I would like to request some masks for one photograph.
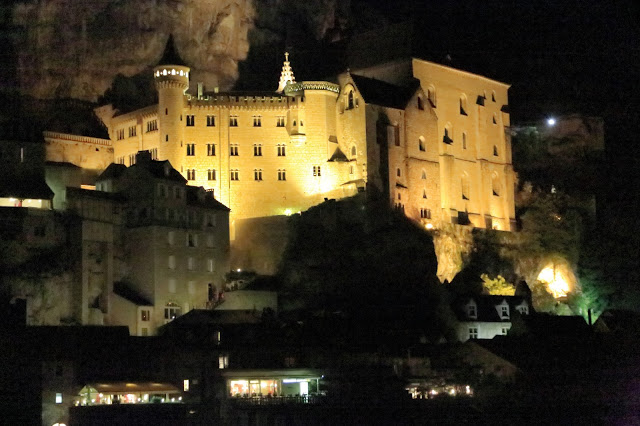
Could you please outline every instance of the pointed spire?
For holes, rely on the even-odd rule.
[[[283,64],[282,70],[278,88],[276,91],[278,93],[282,93],[287,84],[295,83],[295,79],[289,60],[289,53],[285,51],[285,60]]]
[[[183,60],[178,53],[176,48],[174,39],[173,34],[170,34],[162,57],[159,62],[159,65],[168,65],[187,66]]]

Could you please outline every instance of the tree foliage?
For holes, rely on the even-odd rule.
[[[483,284],[484,289],[488,294],[492,295],[513,296],[515,293],[515,285],[506,281],[505,278],[499,275],[495,278],[491,278],[486,274],[482,274],[481,277]]]

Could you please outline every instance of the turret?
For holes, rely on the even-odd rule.
[[[158,158],[168,160],[177,170],[181,169],[183,157],[181,147],[184,136],[184,95],[189,86],[189,69],[177,53],[172,34],[168,40],[164,53],[158,65],[154,69],[154,79],[159,98],[158,107],[158,121],[159,133]]]
[[[276,91],[278,93],[283,93],[284,89],[288,84],[295,83],[295,79],[289,60],[289,53],[285,51],[285,61],[284,61],[278,88]]]

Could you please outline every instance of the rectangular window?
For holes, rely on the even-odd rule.
[[[261,127],[261,116],[253,116],[253,126],[256,127]]]
[[[186,126],[190,126],[191,127],[195,125],[195,116],[193,115],[187,115],[186,118]]]
[[[155,131],[158,130],[157,120],[151,120],[147,122],[147,132]]]
[[[190,257],[188,258],[187,267],[189,271],[191,271],[195,270],[195,259],[194,257]]]
[[[195,289],[196,285],[195,281],[189,281],[188,284],[188,292],[190,295],[194,295],[195,293]]]
[[[150,310],[146,309],[142,309],[141,312],[141,321],[150,321]]]
[[[209,248],[212,248],[214,245],[214,238],[213,234],[207,234],[206,246]]]
[[[170,255],[168,258],[168,268],[171,269],[175,269],[176,265],[175,255]]]
[[[421,208],[420,210],[421,218],[427,219],[431,219],[431,210],[429,209]]]
[[[165,307],[165,309],[164,316],[165,320],[172,320],[181,315],[181,311],[180,307],[174,306],[172,303],[172,306],[169,306]]]
[[[279,169],[278,172],[278,181],[286,181],[286,170],[284,169]]]
[[[507,306],[501,306],[501,317],[506,318],[510,317],[509,316],[509,307]]]
[[[205,223],[206,226],[208,227],[212,227],[216,225],[216,215],[214,214],[208,214],[204,217],[206,218]]]
[[[254,144],[254,148],[253,146],[254,152],[254,156],[262,156],[262,145],[260,144]]]
[[[230,171],[230,180],[233,181],[238,181],[239,179],[239,170],[235,169]]]
[[[238,117],[236,116],[230,116],[229,119],[229,126],[232,127],[238,127]]]
[[[188,379],[184,379],[186,380],[183,380],[183,390],[184,392],[188,392],[189,391],[190,383]]]
[[[146,327],[141,329],[141,336],[148,336],[148,327],[147,329]]]
[[[194,169],[187,169],[187,180],[188,180],[192,181],[196,179],[196,170]]]
[[[172,293],[176,293],[176,279],[174,278],[169,278],[168,283],[168,292],[174,294]]]
[[[62,404],[63,400],[63,396],[62,393],[56,393],[55,396],[55,403],[58,404]]]
[[[187,237],[186,242],[187,247],[197,247],[197,235],[191,233],[187,233]]]
[[[119,140],[123,140],[124,138],[124,129],[118,129],[116,132],[116,139]]]
[[[469,335],[469,339],[477,339],[478,337],[478,328],[476,327],[471,327],[468,329]]]
[[[230,156],[238,156],[238,145],[236,144],[230,146]]]
[[[216,154],[216,149],[215,144],[207,144],[207,156],[215,156]]]
[[[283,116],[278,116],[277,119],[277,127],[285,127],[285,117]]]
[[[130,154],[129,157],[129,164],[130,166],[135,165],[136,161],[136,155],[134,154]]]
[[[216,179],[216,170],[214,169],[208,169],[207,176],[208,174],[208,180],[211,181],[215,181]]]
[[[254,169],[254,180],[258,181],[262,181],[263,180],[262,177],[263,172],[262,169]]]
[[[286,146],[283,144],[279,144],[277,147],[277,156],[283,157],[286,156]]]
[[[474,317],[474,319],[477,315],[476,306],[474,305],[469,305],[468,308],[468,316],[470,317]]]
[[[135,137],[137,134],[137,126],[130,126],[128,130],[128,133],[129,137]]]
[[[504,335],[507,335],[508,331],[508,328],[502,328],[501,332],[503,332],[500,334]]]
[[[219,369],[223,369],[228,368],[229,358],[228,360],[228,355],[220,355],[219,358]]]
[[[195,154],[195,144],[191,143],[189,144],[187,144],[187,156],[194,156]]]
[[[214,270],[214,259],[208,259],[207,262],[207,271],[209,272],[213,272]]]
[[[207,115],[207,126],[210,127],[214,127],[215,125],[215,116],[213,115]]]
[[[320,175],[321,177],[321,166],[313,166],[313,176],[319,177]]]

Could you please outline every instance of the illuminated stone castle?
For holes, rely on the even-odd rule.
[[[236,220],[296,213],[318,204],[327,198],[340,198],[374,188],[389,197],[389,202],[429,228],[445,223],[469,224],[476,227],[509,230],[514,228],[514,180],[509,133],[508,85],[477,75],[419,59],[410,62],[413,85],[398,86],[393,66],[354,70],[338,75],[334,81],[296,81],[287,54],[277,91],[266,93],[231,93],[207,92],[198,83],[196,93],[188,93],[190,68],[180,60],[170,40],[164,56],[153,72],[159,99],[158,104],[119,116],[110,105],[95,110],[108,129],[113,149],[113,162],[132,166],[138,151],[149,150],[154,159],[167,160],[193,185],[213,190],[216,199],[229,207],[232,239]]]

